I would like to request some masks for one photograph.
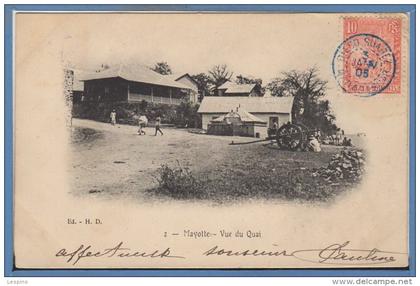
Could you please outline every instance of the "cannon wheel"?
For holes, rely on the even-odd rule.
[[[294,124],[285,124],[278,129],[276,135],[276,140],[279,147],[283,149],[294,150],[298,149],[304,142],[304,133],[301,126]]]
[[[302,138],[301,149],[305,149],[307,145],[310,132],[309,128],[302,124],[295,123],[295,125],[299,126],[301,128],[302,134]]]

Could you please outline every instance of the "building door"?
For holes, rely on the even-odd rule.
[[[278,128],[279,127],[278,125],[279,121],[279,118],[277,116],[273,117],[270,116],[269,119],[269,128],[273,128],[274,123],[277,123]]]

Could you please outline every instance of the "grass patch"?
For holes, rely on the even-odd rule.
[[[173,198],[187,200],[208,200],[219,203],[226,203],[248,199],[278,199],[305,202],[323,202],[328,201],[359,183],[361,176],[357,178],[338,177],[333,180],[320,174],[320,170],[324,173],[325,167],[316,168],[298,167],[297,166],[290,168],[291,162],[287,162],[283,165],[273,159],[272,161],[242,161],[236,164],[232,162],[228,165],[224,164],[223,167],[202,172],[193,173],[190,169],[179,165],[175,167],[163,165],[159,168],[157,178],[158,186],[148,191],[159,196],[169,196]],[[333,155],[327,166],[331,166],[331,162],[337,162],[337,155]]]

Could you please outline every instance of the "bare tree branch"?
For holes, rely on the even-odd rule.
[[[224,64],[222,65],[217,65],[212,68],[209,72],[211,80],[215,87],[216,88],[217,88],[226,82],[230,80],[233,74],[233,72],[229,71],[227,67],[228,66]]]
[[[283,72],[279,78],[276,78],[270,82],[267,86],[273,96],[294,96],[294,101],[292,111],[292,121],[296,121],[309,126],[315,126],[323,130],[331,130],[338,127],[334,124],[335,117],[331,112],[329,102],[321,99],[325,96],[325,92],[327,88],[327,81],[321,79],[319,76],[317,67],[312,67],[304,71],[298,71],[294,70],[287,72]]]

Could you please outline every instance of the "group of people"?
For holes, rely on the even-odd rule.
[[[146,135],[146,133],[143,128],[145,128],[147,126],[148,122],[149,121],[147,117],[143,114],[144,115],[140,115],[138,119],[138,124],[139,128],[137,132],[140,135]],[[161,129],[161,120],[160,116],[157,116],[155,119],[155,136],[157,136],[158,131],[161,135],[162,137],[163,133]],[[115,109],[113,109],[110,114],[110,119],[111,125],[115,125],[117,122],[117,115]]]
[[[352,143],[351,138],[344,136],[344,133],[340,133],[342,134],[334,134],[326,136],[322,139],[322,143],[328,145],[347,146],[352,146]]]
[[[351,139],[345,136],[344,135],[344,131],[341,131],[340,134],[335,134],[327,136],[323,138],[322,139],[321,132],[318,130],[313,134],[309,136],[309,144],[308,144],[310,149],[315,152],[319,152],[320,150],[320,143],[328,145],[346,146],[348,147],[353,146]]]
[[[345,136],[344,130],[340,129],[333,133],[328,135],[322,134],[320,129],[316,129],[311,131],[308,137],[308,146],[307,144],[309,150],[315,152],[321,152],[321,143],[326,145],[347,146],[353,146],[351,139]],[[268,135],[275,135],[279,127],[277,120],[272,122],[272,127],[268,129]],[[285,123],[290,125],[290,122]]]
[[[351,139],[345,136],[344,130],[339,130],[335,133],[329,135],[323,136],[321,136],[321,132],[319,130],[314,133],[315,138],[321,142],[326,145],[346,146],[353,146]]]

